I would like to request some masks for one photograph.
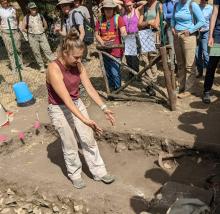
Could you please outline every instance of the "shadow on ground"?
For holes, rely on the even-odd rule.
[[[63,155],[61,141],[59,137],[56,141],[48,145],[47,149],[48,155],[47,155],[50,161],[54,164],[60,167],[61,170],[65,177],[66,175],[67,179],[69,179]],[[79,152],[79,156],[82,163],[82,169],[85,174],[90,178],[92,179],[93,178],[91,174],[85,161],[84,157],[81,152]],[[80,146],[79,144],[79,148],[81,148]]]

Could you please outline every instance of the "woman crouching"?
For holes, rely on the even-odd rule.
[[[58,59],[49,64],[46,78],[47,84],[49,105],[48,110],[49,115],[53,124],[61,137],[63,154],[69,177],[73,183],[74,187],[80,189],[86,186],[81,176],[82,164],[79,157],[77,141],[79,141],[81,145],[85,159],[93,176],[95,181],[102,181],[107,184],[112,183],[115,179],[107,173],[105,166],[93,135],[94,130],[99,136],[102,132],[102,129],[93,121],[89,117],[85,107],[79,96],[79,86],[81,81],[90,96],[103,111],[106,117],[111,123],[113,125],[115,121],[112,113],[103,102],[89,80],[86,71],[81,62],[81,59],[83,55],[84,47],[84,43],[80,40],[78,32],[76,29],[72,29],[61,43],[60,51]]]

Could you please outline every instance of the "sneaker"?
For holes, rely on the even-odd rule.
[[[78,189],[82,189],[82,188],[86,187],[86,185],[83,179],[81,178],[73,180],[72,179],[73,186]]]
[[[203,103],[208,104],[212,103],[211,102],[210,96],[210,92],[204,92],[204,95],[202,101],[203,99]]]
[[[150,95],[148,96],[156,96],[156,93],[152,86],[147,86],[146,88],[146,92]]]
[[[101,181],[106,184],[110,184],[114,182],[115,180],[114,176],[107,174],[105,176],[101,177],[95,177],[94,180],[97,181]]]

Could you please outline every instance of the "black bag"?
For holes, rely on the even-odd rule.
[[[72,16],[72,26],[70,27],[76,27],[76,28],[79,32],[79,27],[76,23],[75,18],[75,14],[78,13],[83,17],[83,25],[85,33],[84,39],[84,43],[87,45],[91,45],[94,41],[94,31],[89,20],[79,11],[73,11]]]

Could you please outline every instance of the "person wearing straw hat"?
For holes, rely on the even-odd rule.
[[[122,36],[126,36],[127,34],[125,24],[123,18],[117,14],[116,13],[117,6],[114,2],[113,0],[104,0],[102,3],[102,16],[100,20],[96,22],[96,30],[95,28],[96,34],[96,38],[99,43],[103,46],[120,45],[121,43]],[[113,48],[110,52],[111,55],[117,59],[115,60],[111,59],[107,56],[103,55],[104,64],[106,71],[110,88],[112,90],[117,90],[121,85],[121,79],[120,66],[118,62],[116,61],[120,61],[123,55],[123,50],[119,48]]]
[[[28,40],[31,48],[33,52],[38,65],[40,67],[40,71],[43,72],[45,71],[45,67],[43,59],[41,53],[41,48],[44,53],[44,54],[49,61],[53,61],[55,58],[52,52],[46,36],[45,32],[47,28],[47,23],[45,19],[38,11],[37,5],[33,2],[30,2],[28,5],[29,14],[24,17],[23,22],[23,28],[22,30],[27,33]]]
[[[65,37],[67,34],[70,28],[69,17],[70,12],[71,12],[74,7],[74,3],[73,5],[74,0],[59,0],[59,1],[56,7],[60,10],[61,14],[61,20],[57,20],[59,21],[55,24],[55,29],[53,30],[61,36],[61,37]]]
[[[12,71],[12,72],[16,72],[17,71],[15,61],[13,48],[12,43],[10,36],[10,30],[8,22],[9,19],[10,23],[10,24],[13,36],[15,41],[15,45],[17,50],[19,63],[23,66],[21,50],[21,33],[20,33],[18,28],[19,24],[19,20],[18,15],[16,11],[10,4],[9,0],[0,0],[0,6],[1,4],[0,13],[0,25],[2,36],[3,41],[5,45],[9,58]]]

